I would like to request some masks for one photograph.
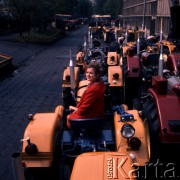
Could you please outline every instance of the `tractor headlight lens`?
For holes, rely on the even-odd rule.
[[[70,75],[66,75],[65,78],[66,81],[70,82]]]
[[[130,146],[132,150],[139,150],[140,146],[141,146],[141,142],[139,138],[135,137],[132,137],[129,142],[129,146]]]
[[[124,138],[131,138],[133,135],[134,137],[135,131],[134,127],[130,124],[125,124],[122,126],[121,133]]]

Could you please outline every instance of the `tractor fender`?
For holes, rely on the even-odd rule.
[[[158,119],[160,126],[160,137],[162,142],[167,143],[180,143],[180,132],[179,134],[180,115],[179,111],[180,107],[180,97],[173,93],[161,94],[159,94],[155,91],[156,90],[151,88],[148,90],[154,99],[154,102],[155,100],[158,115]],[[174,127],[178,129],[174,131]]]
[[[64,108],[62,105],[60,105],[55,108],[55,113],[57,113],[59,117],[60,120],[63,118]],[[57,121],[59,122],[58,124],[58,128],[60,124],[60,122],[61,121]]]
[[[116,150],[120,153],[129,154],[133,153],[135,157],[134,161],[140,166],[144,166],[146,162],[149,162],[149,154],[148,147],[149,143],[148,141],[149,139],[147,131],[146,126],[140,117],[138,111],[136,110],[127,110],[126,113],[131,114],[134,116],[134,121],[130,121],[126,122],[120,121],[121,117],[121,115],[116,112],[114,114],[114,120],[115,132]],[[122,126],[126,123],[131,124],[134,128],[135,129],[135,133],[133,137],[137,137],[141,142],[141,146],[140,147],[138,150],[133,150],[128,146],[127,142],[128,142],[126,138],[122,137],[121,132]]]
[[[36,145],[37,149],[37,153],[34,155],[28,155],[25,150],[28,144],[27,141],[23,141],[22,148],[22,157],[23,163],[25,167],[50,167],[52,164],[53,157],[54,147],[55,134],[60,122],[59,121],[61,120],[59,114],[55,112],[56,113],[36,113],[30,121],[25,130],[24,135],[24,139],[29,138],[31,142],[32,143]]]
[[[171,73],[178,74],[178,62],[180,58],[180,54],[176,53],[172,54],[171,54],[168,56],[166,64],[167,68]]]

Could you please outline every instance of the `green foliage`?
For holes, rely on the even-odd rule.
[[[60,1],[56,1],[54,8],[55,6],[55,13],[65,14],[69,14],[76,17],[86,17],[92,14],[92,5],[90,1],[91,0],[58,0]]]
[[[114,18],[118,16],[116,15],[122,14],[123,2],[123,0],[96,0],[95,13],[96,14],[109,14],[113,16],[111,17],[115,17]]]
[[[50,18],[52,14],[51,9],[51,1],[49,0],[33,0],[29,1],[25,0],[10,0],[11,2],[11,8],[18,18],[19,26],[20,29],[22,30],[27,29],[31,27],[46,27],[49,22],[50,24],[51,20]]]
[[[111,14],[113,18],[114,17],[117,17],[117,15],[122,14],[122,1],[118,0],[106,0],[105,4],[104,2],[104,6],[103,10],[104,8],[104,13],[107,14]]]
[[[92,3],[88,0],[78,0],[78,5],[76,9],[76,15],[79,17],[87,17],[91,15],[93,10],[92,5]]]
[[[68,14],[72,15],[76,17],[86,17],[91,15],[92,13],[92,6],[90,0],[9,0],[10,4],[11,10],[14,13],[17,18],[17,23],[19,28],[20,34],[21,36],[24,30],[29,31],[30,29],[34,29],[34,31],[42,32],[46,31],[47,27],[51,26],[51,24],[54,20],[55,16],[53,16],[57,13],[64,14]]]
[[[105,14],[104,11],[103,7],[106,1],[107,0],[96,0],[95,3],[96,4],[95,8],[95,12],[93,13],[98,14]]]

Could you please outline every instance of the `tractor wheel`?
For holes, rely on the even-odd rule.
[[[146,103],[144,104],[142,112],[143,112],[143,115],[147,121],[148,128],[149,132],[150,144],[149,150],[150,148],[150,161],[153,162],[157,162],[157,160],[159,157],[160,153],[161,143],[159,134],[159,130],[160,126],[159,124],[158,115],[155,102],[153,99],[147,99]]]
[[[55,179],[59,178],[59,173],[56,168],[56,173],[55,170],[54,171],[53,167],[50,167],[48,168],[28,168],[24,170],[24,176],[26,180],[38,180],[51,179]]]
[[[132,101],[133,105],[133,109],[135,109],[139,111],[142,110],[142,105],[139,99],[138,98],[134,98]]]
[[[127,78],[128,76],[128,71],[127,58],[124,57],[122,60],[123,62],[123,69],[124,77]]]
[[[62,97],[63,101],[63,105],[65,109],[68,109],[70,105],[76,106],[75,105],[76,103],[73,96],[71,92],[71,88],[67,87],[65,87],[64,89],[63,87]]]

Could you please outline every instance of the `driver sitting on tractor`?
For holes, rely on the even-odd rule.
[[[79,102],[76,106],[77,107],[71,106],[68,108],[74,111],[73,112],[67,116],[67,126],[70,130],[71,129],[71,125],[70,120],[78,119],[93,118],[103,118],[104,116],[104,95],[106,88],[106,87],[103,81],[101,81],[100,74],[101,76],[101,71],[100,64],[97,62],[91,62],[87,67],[85,75],[86,75],[86,79],[90,82],[87,87],[87,88],[83,94],[80,101]]]

